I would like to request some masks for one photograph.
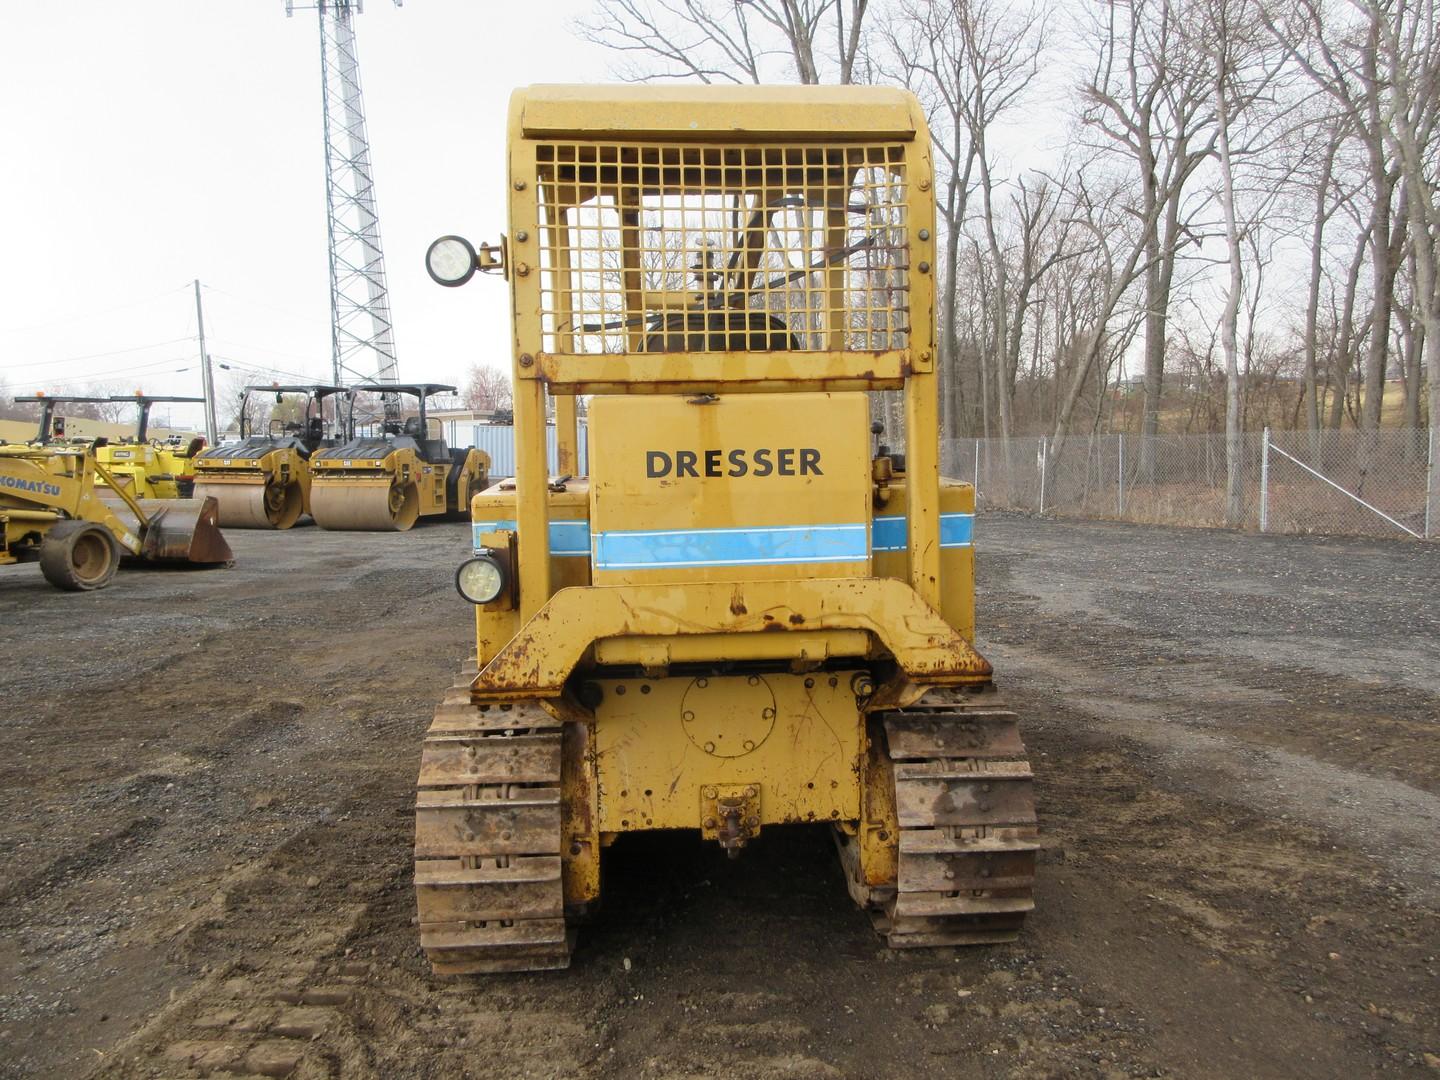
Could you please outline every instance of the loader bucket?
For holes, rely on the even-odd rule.
[[[180,562],[202,565],[234,563],[234,555],[218,526],[218,504],[212,496],[199,499],[169,500],[138,500],[147,520],[139,556],[147,561],[162,562]],[[111,509],[127,524],[138,527],[134,514],[122,503],[110,503]]]

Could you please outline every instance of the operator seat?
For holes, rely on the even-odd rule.
[[[792,351],[801,348],[798,338],[790,332],[785,320],[762,311],[728,309],[724,310],[677,312],[652,319],[644,346],[645,352],[762,351]]]

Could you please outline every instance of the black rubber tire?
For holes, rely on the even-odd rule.
[[[54,586],[66,591],[91,591],[108,586],[120,562],[119,546],[107,527],[91,522],[67,520],[57,523],[43,537],[40,548],[40,567],[45,578]]]

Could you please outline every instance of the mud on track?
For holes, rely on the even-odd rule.
[[[464,525],[426,525],[404,534],[229,533],[240,565],[224,572],[125,571],[99,595],[57,595],[30,565],[0,571],[0,1077],[181,1077],[224,1071],[300,1077],[552,1077],[1291,1076],[1438,1075],[1440,1025],[1440,547],[1040,521],[989,516],[980,521],[981,637],[1031,745],[1045,836],[1037,910],[1019,944],[957,952],[887,953],[847,897],[824,834],[773,829],[736,864],[684,837],[626,838],[609,853],[606,910],[584,931],[570,972],[436,983],[417,954],[409,879],[410,811],[420,735],[469,638],[468,613],[450,583],[468,540]]]

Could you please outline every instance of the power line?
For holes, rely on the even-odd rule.
[[[104,352],[40,361],[22,361],[9,365],[13,367],[43,367],[128,354],[194,340],[193,336],[175,338],[164,341]]]
[[[92,311],[88,309],[79,313],[68,313],[54,318],[24,326],[0,328],[0,334],[19,334],[63,323],[88,320],[121,311],[149,305],[183,290],[189,286],[182,286],[147,298],[120,304],[109,308]]]
[[[121,379],[128,381],[132,378],[139,380],[195,371],[195,367],[187,366],[168,371],[161,369],[139,372],[120,373],[113,379],[101,379],[87,378],[68,380],[47,381],[39,388],[46,392],[100,385]]]
[[[318,320],[313,316],[306,316],[282,307],[250,297],[235,293],[229,290],[202,283],[202,289],[207,292],[216,293],[245,304],[266,309],[273,312],[281,314],[297,322],[312,325]]]
[[[312,373],[299,373],[270,366],[255,366],[235,360],[228,360],[212,352],[211,357],[221,369],[245,371],[254,374],[276,374],[308,383],[314,381],[315,377]]]
[[[109,371],[89,376],[74,376],[62,379],[34,378],[32,381],[45,388],[70,387],[104,382],[123,377],[138,377],[158,376],[194,370],[192,357],[173,357],[165,360],[159,360],[131,368]],[[165,370],[165,364],[187,364],[187,366],[175,368],[169,371]]]
[[[308,363],[313,359],[312,357],[266,347],[243,343],[213,333],[209,335],[211,341],[224,343],[231,348],[240,349],[280,356]]]

